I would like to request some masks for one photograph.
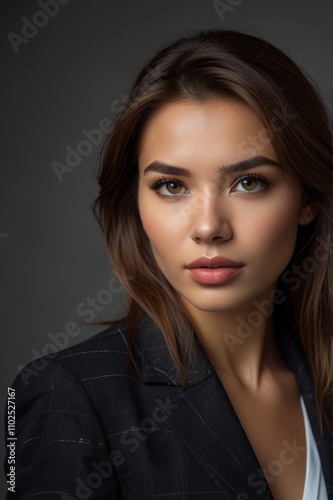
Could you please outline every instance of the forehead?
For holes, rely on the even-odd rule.
[[[266,129],[254,111],[246,104],[231,99],[215,99],[204,103],[195,101],[176,101],[164,105],[153,113],[147,120],[142,130],[139,153],[139,166],[155,159],[163,159],[171,161],[173,157],[179,161],[187,162],[193,159],[209,161],[224,156],[227,162],[238,161],[257,154],[269,154],[272,158],[276,157],[275,152]]]

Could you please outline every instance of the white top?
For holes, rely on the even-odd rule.
[[[322,471],[320,459],[316,443],[314,438],[304,402],[301,395],[301,404],[303,415],[306,438],[306,475],[303,496],[303,500],[328,500],[326,487]]]

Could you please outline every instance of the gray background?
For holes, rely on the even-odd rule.
[[[121,290],[109,295],[109,304],[98,304],[101,311],[92,318],[79,316],[76,311],[79,305],[85,309],[88,297],[105,299],[103,292],[112,276],[100,231],[89,207],[97,193],[95,173],[100,146],[93,146],[90,154],[59,182],[52,167],[54,160],[65,164],[66,146],[74,148],[85,138],[82,131],[98,128],[101,119],[115,117],[109,106],[128,93],[130,83],[143,62],[163,43],[175,38],[178,33],[197,28],[232,28],[262,35],[289,54],[315,79],[331,111],[333,107],[333,68],[332,64],[333,30],[333,2],[329,0],[223,0],[230,8],[221,20],[211,0],[128,0],[124,1],[98,0],[70,0],[31,37],[26,44],[21,43],[15,52],[7,36],[9,32],[22,36],[23,16],[31,21],[36,13],[43,10],[37,1],[2,0],[1,9],[1,93],[3,104],[1,142],[0,221],[1,311],[1,406],[4,412],[7,389],[18,372],[18,366],[27,364],[51,342],[49,334],[62,332],[69,321],[80,323],[81,333],[71,338],[67,335],[68,346],[81,341],[106,327],[91,323],[119,315],[127,299]],[[4,492],[5,482],[2,476],[2,487]]]

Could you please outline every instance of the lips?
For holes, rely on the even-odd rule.
[[[189,269],[202,268],[218,268],[227,267],[236,268],[245,266],[243,264],[224,257],[217,256],[210,258],[206,257],[202,257],[193,261],[185,267]]]
[[[194,280],[202,285],[221,285],[235,277],[239,274],[244,264],[222,257],[216,256],[212,258],[204,257],[195,260],[185,267],[187,268],[191,276]]]

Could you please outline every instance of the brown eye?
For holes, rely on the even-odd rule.
[[[258,182],[256,179],[250,178],[246,178],[248,179],[243,179],[241,182],[242,187],[247,191],[254,191],[256,188],[258,184]]]
[[[256,193],[262,191],[271,185],[270,184],[269,181],[262,177],[257,175],[247,175],[239,179],[232,191],[235,191],[245,193]]]
[[[188,194],[188,191],[186,187],[183,183],[171,178],[167,179],[168,178],[162,178],[156,180],[150,187],[150,189],[154,190],[160,197],[165,198],[178,198],[178,195]]]
[[[173,181],[170,181],[165,183],[165,187],[167,191],[171,194],[180,194],[181,190],[183,186],[178,183]]]
[[[168,197],[171,198],[181,194],[186,194],[187,190],[185,186],[180,182],[178,182],[172,179],[168,180],[158,181],[153,188],[154,189],[155,189],[160,196]]]

